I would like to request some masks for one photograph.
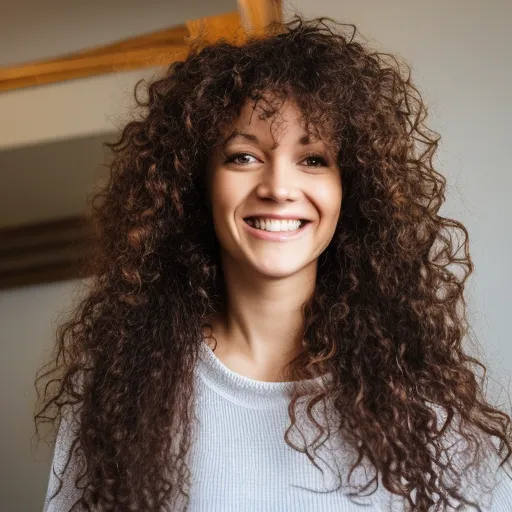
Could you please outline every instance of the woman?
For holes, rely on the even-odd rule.
[[[306,21],[298,16],[288,23],[271,25],[267,36],[241,45],[195,43],[186,61],[173,63],[166,76],[150,84],[143,118],[129,123],[113,148],[112,175],[93,216],[100,243],[91,265],[95,275],[90,289],[70,320],[59,328],[55,367],[37,378],[59,384],[45,391],[36,421],[61,419],[45,511],[68,511],[76,503],[79,510],[308,511],[399,510],[511,510],[512,486],[502,464],[510,455],[510,417],[487,403],[475,369],[484,365],[464,353],[462,342],[468,332],[463,287],[472,269],[465,226],[438,214],[444,198],[445,180],[431,165],[439,137],[423,125],[427,110],[417,90],[392,56],[374,53],[323,19]],[[455,234],[463,234],[463,254],[458,253]],[[47,409],[57,407],[57,414],[49,419]]]

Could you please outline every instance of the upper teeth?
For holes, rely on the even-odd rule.
[[[302,223],[300,220],[279,220],[273,219],[255,218],[247,219],[247,223],[255,228],[270,231],[290,231],[294,230],[299,229]]]

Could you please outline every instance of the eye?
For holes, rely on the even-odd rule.
[[[309,154],[311,155],[307,155],[304,161],[308,160],[310,161],[312,160],[317,162],[317,164],[310,165],[311,167],[315,167],[328,166],[328,164],[325,158],[324,159],[321,155],[313,154]]]
[[[247,161],[247,158],[253,158],[257,160],[257,158],[252,155],[248,153],[237,153],[227,159],[225,163],[234,163],[240,165],[246,165],[252,163],[249,161]],[[320,167],[324,166],[327,167],[328,163],[325,158],[320,155],[316,154],[310,154],[305,157],[304,161],[310,161],[317,162],[312,164],[308,165],[308,167]],[[245,161],[240,159],[246,159]]]
[[[245,165],[248,163],[252,163],[250,162],[245,161],[241,161],[238,159],[242,157],[245,158],[257,158],[247,153],[238,153],[228,158],[225,163],[233,163],[241,165]]]

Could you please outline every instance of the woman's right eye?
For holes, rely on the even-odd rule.
[[[244,161],[246,162],[243,162],[237,159],[241,158],[248,158],[246,157],[253,158],[257,158],[247,153],[238,153],[234,155],[230,157],[229,157],[226,163],[235,163],[243,165],[251,162]]]

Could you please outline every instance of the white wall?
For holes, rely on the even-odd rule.
[[[358,25],[363,34],[384,48],[399,53],[413,65],[413,75],[430,105],[431,127],[443,134],[439,168],[447,176],[450,187],[444,214],[455,216],[466,224],[470,234],[470,248],[477,268],[469,283],[468,295],[473,323],[492,377],[508,386],[512,365],[508,318],[511,313],[508,295],[512,282],[507,264],[512,258],[512,240],[508,223],[512,218],[512,202],[508,198],[512,185],[508,151],[511,130],[506,123],[512,116],[511,87],[512,63],[508,55],[512,40],[507,24],[512,18],[512,2],[495,0],[487,3],[464,0],[432,1],[425,4],[403,0],[342,2],[322,0],[311,5],[304,0],[296,0],[293,5],[307,15],[325,15]],[[54,340],[55,321],[59,312],[68,305],[77,281],[64,282],[0,293],[0,360],[2,421],[0,435],[0,509],[12,512],[40,511],[47,483],[50,460],[45,460],[44,444],[37,449],[36,461],[32,460],[32,409],[35,398],[33,383],[36,369]],[[42,57],[59,48],[79,48],[88,41],[102,42],[171,25],[173,2],[45,2],[45,6],[24,0],[23,11],[17,12],[13,4],[2,12],[0,23],[0,62],[7,64],[11,54],[18,59]],[[23,121],[7,130],[5,122],[0,123],[0,145],[10,146],[51,138],[97,132],[105,129],[105,115],[119,115],[113,106],[135,77],[129,77],[127,82],[117,74],[112,80],[101,77],[75,82],[80,100],[70,112],[71,83],[33,89],[31,97],[26,90],[0,95],[0,110],[3,119]],[[40,114],[34,122],[26,112],[35,107]],[[98,103],[91,103],[90,90],[97,91]],[[207,14],[200,4],[190,7]],[[60,13],[63,18],[61,24],[54,20]]]

